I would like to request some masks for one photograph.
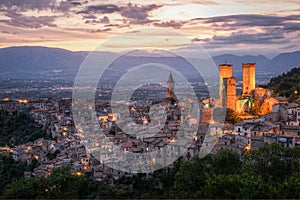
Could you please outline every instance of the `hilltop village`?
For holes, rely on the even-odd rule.
[[[290,103],[284,97],[273,97],[272,92],[264,88],[255,88],[255,63],[249,64],[242,64],[243,80],[243,87],[242,94],[238,95],[236,91],[236,80],[232,75],[232,65],[220,65],[220,99],[207,98],[198,101],[201,113],[197,131],[193,138],[193,142],[183,154],[183,159],[189,159],[202,152],[202,147],[211,146],[210,154],[216,154],[223,149],[230,149],[242,155],[253,149],[257,149],[265,143],[277,143],[287,148],[291,148],[300,144],[300,104]],[[17,161],[23,161],[29,165],[34,161],[41,163],[32,171],[25,172],[24,177],[48,177],[53,169],[63,166],[70,166],[74,174],[79,175],[88,174],[96,180],[105,180],[110,181],[125,176],[131,176],[131,174],[107,167],[102,160],[95,158],[89,149],[85,146],[84,135],[74,123],[72,112],[72,99],[39,99],[13,100],[5,99],[0,101],[0,111],[10,114],[24,114],[30,116],[35,122],[41,126],[52,139],[41,138],[9,149],[12,153],[13,159]],[[164,126],[158,132],[147,138],[137,138],[123,132],[116,124],[119,114],[112,112],[108,103],[103,101],[95,101],[95,108],[99,124],[107,139],[125,152],[140,153],[163,149],[166,145],[176,142],[182,119],[181,113],[193,103],[184,104],[176,101],[175,82],[171,73],[166,86],[166,99],[164,103],[167,119]],[[146,125],[152,122],[149,117],[149,107],[133,104],[128,106],[132,118],[136,124]],[[243,120],[235,124],[218,122],[214,117],[214,110],[219,107],[225,107],[237,113]],[[151,165],[159,163],[163,164],[177,156],[171,148],[158,160],[152,160]],[[252,110],[259,103],[259,115],[254,116]],[[109,150],[104,155],[108,160],[110,156]],[[194,127],[195,123],[190,123],[188,127]],[[164,168],[173,168],[172,164]]]

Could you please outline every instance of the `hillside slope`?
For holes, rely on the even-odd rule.
[[[299,100],[300,86],[300,67],[296,68],[294,68],[286,73],[282,73],[284,74],[278,76],[271,79],[268,85],[268,88],[274,91],[276,95],[288,97],[290,101],[295,101]]]

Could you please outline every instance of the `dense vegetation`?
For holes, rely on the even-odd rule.
[[[7,112],[0,111],[0,146],[8,146],[13,147],[27,142],[36,140],[37,139],[45,136],[45,131],[41,130],[41,128],[36,125],[30,117],[23,114],[10,114]]]
[[[0,155],[0,194],[1,194],[5,186],[13,181],[23,177],[26,166],[23,164],[18,162],[14,162],[14,161],[11,156],[3,153],[1,154]]]
[[[237,198],[252,198],[256,199],[277,198],[286,199],[294,198],[299,199],[300,183],[299,165],[300,155],[300,148],[289,149],[285,149],[276,144],[270,145],[266,144],[257,151],[252,151],[244,157],[243,161],[240,161],[240,157],[237,154],[230,151],[222,151],[219,155],[215,156],[210,155],[202,159],[196,158],[191,162],[186,162],[181,165],[179,172],[176,173],[174,187],[170,194],[172,198],[224,198],[228,199]]]
[[[71,173],[69,168],[62,168],[54,170],[52,174],[47,178],[31,178],[27,179],[21,178],[17,179],[6,187],[0,197],[5,199],[9,198],[115,198],[201,198],[219,198],[217,199],[244,198],[263,199],[268,198],[295,199],[299,199],[300,183],[299,163],[300,157],[300,147],[296,147],[292,149],[286,149],[276,144],[270,145],[266,144],[258,150],[252,151],[243,157],[242,162],[240,156],[233,151],[225,150],[216,155],[209,155],[203,158],[195,158],[190,161],[177,161],[173,170],[166,172],[156,172],[149,178],[144,174],[139,174],[132,177],[122,178],[110,185],[103,182],[98,182],[84,176],[77,176]]]
[[[4,187],[12,182],[21,178],[24,176],[24,171],[32,171],[38,164],[39,163],[35,160],[33,161],[31,165],[25,165],[24,163],[20,162],[15,162],[12,157],[11,155],[10,155],[6,152],[1,152],[0,155],[0,195],[3,191]]]
[[[288,97],[290,102],[295,101],[299,99],[300,87],[300,67],[298,68],[294,68],[286,73],[283,73],[283,74],[276,77],[273,77],[270,81],[267,87],[275,92],[276,95]]]

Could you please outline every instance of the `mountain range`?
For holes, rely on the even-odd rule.
[[[31,46],[23,46],[21,47],[9,47],[0,49],[0,78],[20,78],[31,79],[54,78],[74,78],[81,64],[89,52],[73,52],[65,49]],[[300,51],[296,51],[297,52],[282,53],[271,59],[268,58],[262,55],[254,56],[251,55],[239,56],[231,54],[224,54],[212,57],[212,58],[216,65],[228,63],[229,64],[234,64],[233,73],[238,79],[241,75],[241,63],[256,63],[257,67],[256,69],[257,73],[272,73],[273,75],[280,74],[300,65]],[[116,67],[120,69],[123,67],[125,68],[134,63],[140,63],[142,59],[145,62],[151,62],[153,59],[158,60],[165,64],[178,68],[184,69],[189,67],[185,67],[186,63],[180,61],[175,57],[165,58],[167,57],[159,57],[159,55],[155,55],[155,57],[146,55],[144,56],[127,57],[128,63],[115,63],[115,65],[123,65]],[[101,56],[105,56],[105,57],[115,54],[108,52],[97,52]],[[182,72],[189,73],[192,71],[187,70]]]

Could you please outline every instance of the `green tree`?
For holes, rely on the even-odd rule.
[[[213,157],[212,162],[212,170],[214,174],[232,174],[239,173],[241,165],[241,162],[239,154],[231,150],[221,150],[217,155]]]
[[[1,196],[1,198],[6,199],[28,199],[45,198],[46,196],[46,182],[44,178],[35,178],[37,179],[30,178],[28,179],[22,178],[15,181],[6,188]]]
[[[229,175],[221,174],[217,175],[213,174],[215,175],[208,176],[206,181],[202,188],[197,192],[196,192],[194,197],[197,198],[207,198],[211,199],[214,198],[219,199],[223,198],[228,199],[238,198],[240,194],[240,190],[241,180],[239,176],[240,175],[233,174],[235,175]]]
[[[0,154],[0,195],[5,187],[5,186],[14,181],[22,177],[23,177],[26,167],[23,163],[19,162],[15,162],[10,155]]]
[[[170,192],[171,198],[193,198],[195,193],[200,190],[202,186],[206,185],[206,180],[207,178],[216,174],[230,174],[239,173],[241,164],[240,158],[238,154],[230,150],[221,150],[218,154],[213,156],[209,155],[203,158],[195,157],[190,161],[186,161],[182,163],[178,171],[175,176],[174,186]]]
[[[195,198],[226,199],[261,199],[278,198],[278,193],[276,187],[272,186],[269,182],[265,182],[260,176],[244,174],[215,174],[207,178],[205,185],[201,189],[201,190],[195,193]]]
[[[5,146],[7,145],[11,147],[17,146],[17,145],[36,140],[37,139],[42,137],[46,137],[46,135],[45,130],[44,130],[36,124],[34,122],[30,117],[22,114],[18,115],[17,114],[9,115],[8,113],[2,112],[0,114],[0,146]]]
[[[270,81],[267,86],[269,89],[273,90],[276,95],[280,96],[284,96],[288,98],[290,102],[297,102],[300,98],[300,67],[296,68],[294,68],[286,73],[283,73],[283,74],[276,77],[273,77]]]
[[[278,193],[280,193],[280,198],[289,199],[300,199],[300,178],[299,173],[295,173],[293,174],[287,178],[282,182],[280,182],[278,187],[279,189]]]
[[[22,178],[15,181],[11,184],[6,187],[1,197],[5,199],[24,198],[28,198],[33,199],[37,198],[58,199],[69,199],[71,198],[76,199],[83,198],[81,199],[92,198],[99,198],[110,199],[115,198],[116,195],[114,190],[103,182],[98,182],[88,178],[84,176],[79,176],[73,175],[68,167],[54,169],[52,173],[48,178],[27,178],[29,179]]]
[[[242,164],[242,170],[248,173],[260,175],[266,180],[270,178],[275,182],[278,181],[282,181],[293,173],[299,173],[300,148],[296,147],[293,149],[284,148],[278,144],[274,143],[270,145],[266,143],[262,147],[257,150],[252,151],[244,157],[244,160]]]
[[[211,171],[212,161],[213,157],[211,155],[207,155],[207,156],[201,159],[199,157],[195,157],[190,161],[186,161],[182,162],[178,172],[176,173],[175,177],[174,186],[171,190],[170,193],[170,197],[173,198],[192,198],[194,193],[200,189],[200,187],[204,185],[206,180],[206,173],[210,173]]]

